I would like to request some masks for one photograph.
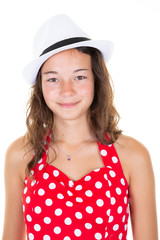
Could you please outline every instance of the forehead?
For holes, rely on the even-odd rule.
[[[44,63],[42,67],[42,71],[46,69],[47,68],[53,67],[57,68],[62,67],[79,67],[79,65],[83,66],[90,68],[91,68],[91,59],[90,55],[86,54],[81,52],[76,49],[70,49],[58,53],[52,56]]]

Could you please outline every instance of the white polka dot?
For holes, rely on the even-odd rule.
[[[31,200],[32,199],[28,196],[26,199],[26,203],[29,204]]]
[[[34,186],[36,182],[36,180],[34,180],[31,182],[31,186]]]
[[[79,197],[76,197],[76,201],[79,202],[83,202],[83,199]]]
[[[109,216],[109,223],[113,221],[114,217],[113,219],[113,216]]]
[[[59,234],[61,232],[61,228],[59,227],[55,227],[54,229],[54,233],[57,234]]]
[[[125,231],[126,231],[128,226],[126,223],[124,227]]]
[[[51,199],[47,199],[45,202],[45,203],[47,206],[51,206],[53,202]]]
[[[94,172],[99,172],[100,170],[100,168],[96,168],[98,169],[94,169]]]
[[[86,207],[86,212],[90,214],[93,213],[93,208],[91,206],[87,206],[89,207]]]
[[[125,185],[124,177],[123,179],[122,177],[120,181],[122,185]]]
[[[75,229],[74,233],[77,237],[81,236],[81,230],[79,229]]]
[[[26,178],[24,182],[26,185],[28,181],[27,180]]]
[[[44,172],[43,177],[45,180],[48,179],[49,175],[48,173],[45,173]]]
[[[122,206],[119,206],[117,210],[117,211],[119,214],[122,213]]]
[[[103,219],[99,217],[97,218],[96,219],[96,223],[98,224],[102,224],[103,223]]]
[[[34,235],[31,233],[29,233],[29,240],[34,240]]]
[[[39,224],[35,224],[34,227],[35,231],[40,231],[41,230],[41,226]]]
[[[76,212],[75,215],[77,219],[82,219],[82,214],[80,212]]]
[[[95,183],[95,187],[98,189],[100,189],[102,187],[102,183],[98,181]]]
[[[57,193],[57,198],[59,199],[63,199],[64,198],[63,194],[59,193],[58,195]]]
[[[38,162],[39,164],[42,163],[42,157]]]
[[[107,166],[107,168],[112,169],[112,167],[111,166]]]
[[[43,238],[43,240],[51,240],[50,236],[48,235],[44,235]]]
[[[107,213],[108,216],[110,216],[111,209],[108,209],[106,213]]]
[[[109,188],[112,184],[110,180],[109,179],[108,182]]]
[[[39,166],[39,170],[42,170],[44,166],[44,164],[42,164]]]
[[[25,195],[26,193],[28,188],[26,187],[25,186],[24,193]]]
[[[110,190],[106,191],[106,195],[109,199],[110,197],[110,191],[108,191]]]
[[[91,229],[92,227],[93,226],[89,223],[85,223],[85,226],[87,229]]]
[[[121,193],[121,189],[120,188],[116,188],[116,192],[119,196]]]
[[[91,179],[91,175],[90,177],[89,175],[84,178],[85,181],[89,181]]]
[[[69,186],[72,187],[74,186],[74,182],[70,180],[69,181]]]
[[[127,197],[125,195],[124,199],[124,203],[127,204]]]
[[[119,229],[119,225],[117,224],[116,223],[113,227],[113,230],[116,231]]]
[[[34,213],[40,214],[41,212],[41,208],[38,206],[36,206],[34,211],[36,212]]]
[[[106,173],[105,172],[104,177],[107,181],[108,179],[108,177]]]
[[[34,171],[35,170],[31,170],[30,172],[33,177]]]
[[[66,204],[68,207],[72,207],[73,205],[73,203],[69,201],[67,201]]]
[[[71,240],[71,238],[67,236],[62,240]]]
[[[50,189],[52,190],[56,188],[56,187],[55,183],[50,183],[49,186]]]
[[[81,185],[77,185],[75,189],[78,191],[82,189],[82,186]]]
[[[100,207],[104,205],[104,203],[102,199],[98,199],[96,202],[96,204]]]
[[[62,182],[59,183],[64,186],[65,184]]]
[[[120,233],[118,239],[121,240],[123,235],[124,234]]]
[[[45,193],[46,192],[42,189],[39,189],[38,191],[38,195],[43,196]]]
[[[87,190],[85,193],[85,194],[87,197],[91,197],[93,194],[91,190]]]
[[[55,210],[55,214],[56,216],[60,216],[62,213],[62,209],[59,208]]]
[[[101,152],[100,152],[102,156],[107,156],[107,151],[105,150],[101,150]]]
[[[54,170],[53,173],[53,174],[56,178],[59,174],[59,171],[58,170]]]
[[[26,217],[27,221],[30,222],[32,221],[32,219],[30,215],[28,214]]]
[[[73,193],[72,192],[68,190],[67,193],[69,196],[73,196]]]
[[[108,236],[108,232],[105,232],[105,238],[109,237]]]
[[[67,217],[64,221],[66,225],[70,225],[72,222],[71,218]]]
[[[99,240],[102,239],[102,235],[100,233],[96,233],[95,235],[95,239]]]
[[[23,205],[23,212],[25,212],[25,205]]]
[[[117,163],[118,161],[117,157],[113,156],[112,159],[113,163]]]
[[[122,222],[126,222],[125,221],[126,216],[124,215],[122,219]]]
[[[116,201],[114,197],[112,197],[111,200],[111,204],[114,205]]]
[[[109,173],[111,177],[115,177],[116,176],[115,172],[111,170],[110,172],[109,170]]]
[[[51,223],[51,219],[49,217],[45,217],[44,220],[44,221],[46,224],[50,224]]]

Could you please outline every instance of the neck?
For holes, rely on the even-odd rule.
[[[87,141],[94,135],[93,131],[92,131],[88,121],[86,119],[82,118],[81,119],[71,120],[66,120],[66,121],[59,119],[55,119],[54,122],[53,132],[55,133],[57,141],[60,142],[66,143],[70,145],[75,145],[85,141]]]

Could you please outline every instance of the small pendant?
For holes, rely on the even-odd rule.
[[[70,155],[68,155],[68,160],[70,160]]]

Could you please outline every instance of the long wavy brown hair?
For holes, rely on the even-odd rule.
[[[108,71],[101,52],[97,49],[89,47],[78,47],[77,50],[83,53],[91,55],[91,61],[94,78],[95,89],[94,98],[92,103],[88,112],[89,121],[91,128],[95,134],[96,137],[99,142],[106,145],[113,143],[117,140],[122,131],[118,129],[119,115],[114,105],[113,100],[114,97],[111,78]],[[26,123],[27,127],[27,132],[25,136],[27,139],[27,144],[29,144],[34,152],[34,156],[29,163],[26,170],[27,174],[29,174],[31,169],[35,166],[42,156],[45,150],[46,137],[49,133],[53,126],[54,120],[54,116],[53,112],[49,109],[45,102],[42,91],[41,76],[41,68],[37,75],[36,83],[31,89],[31,96],[28,103]],[[109,138],[106,138],[106,133],[108,134]]]

